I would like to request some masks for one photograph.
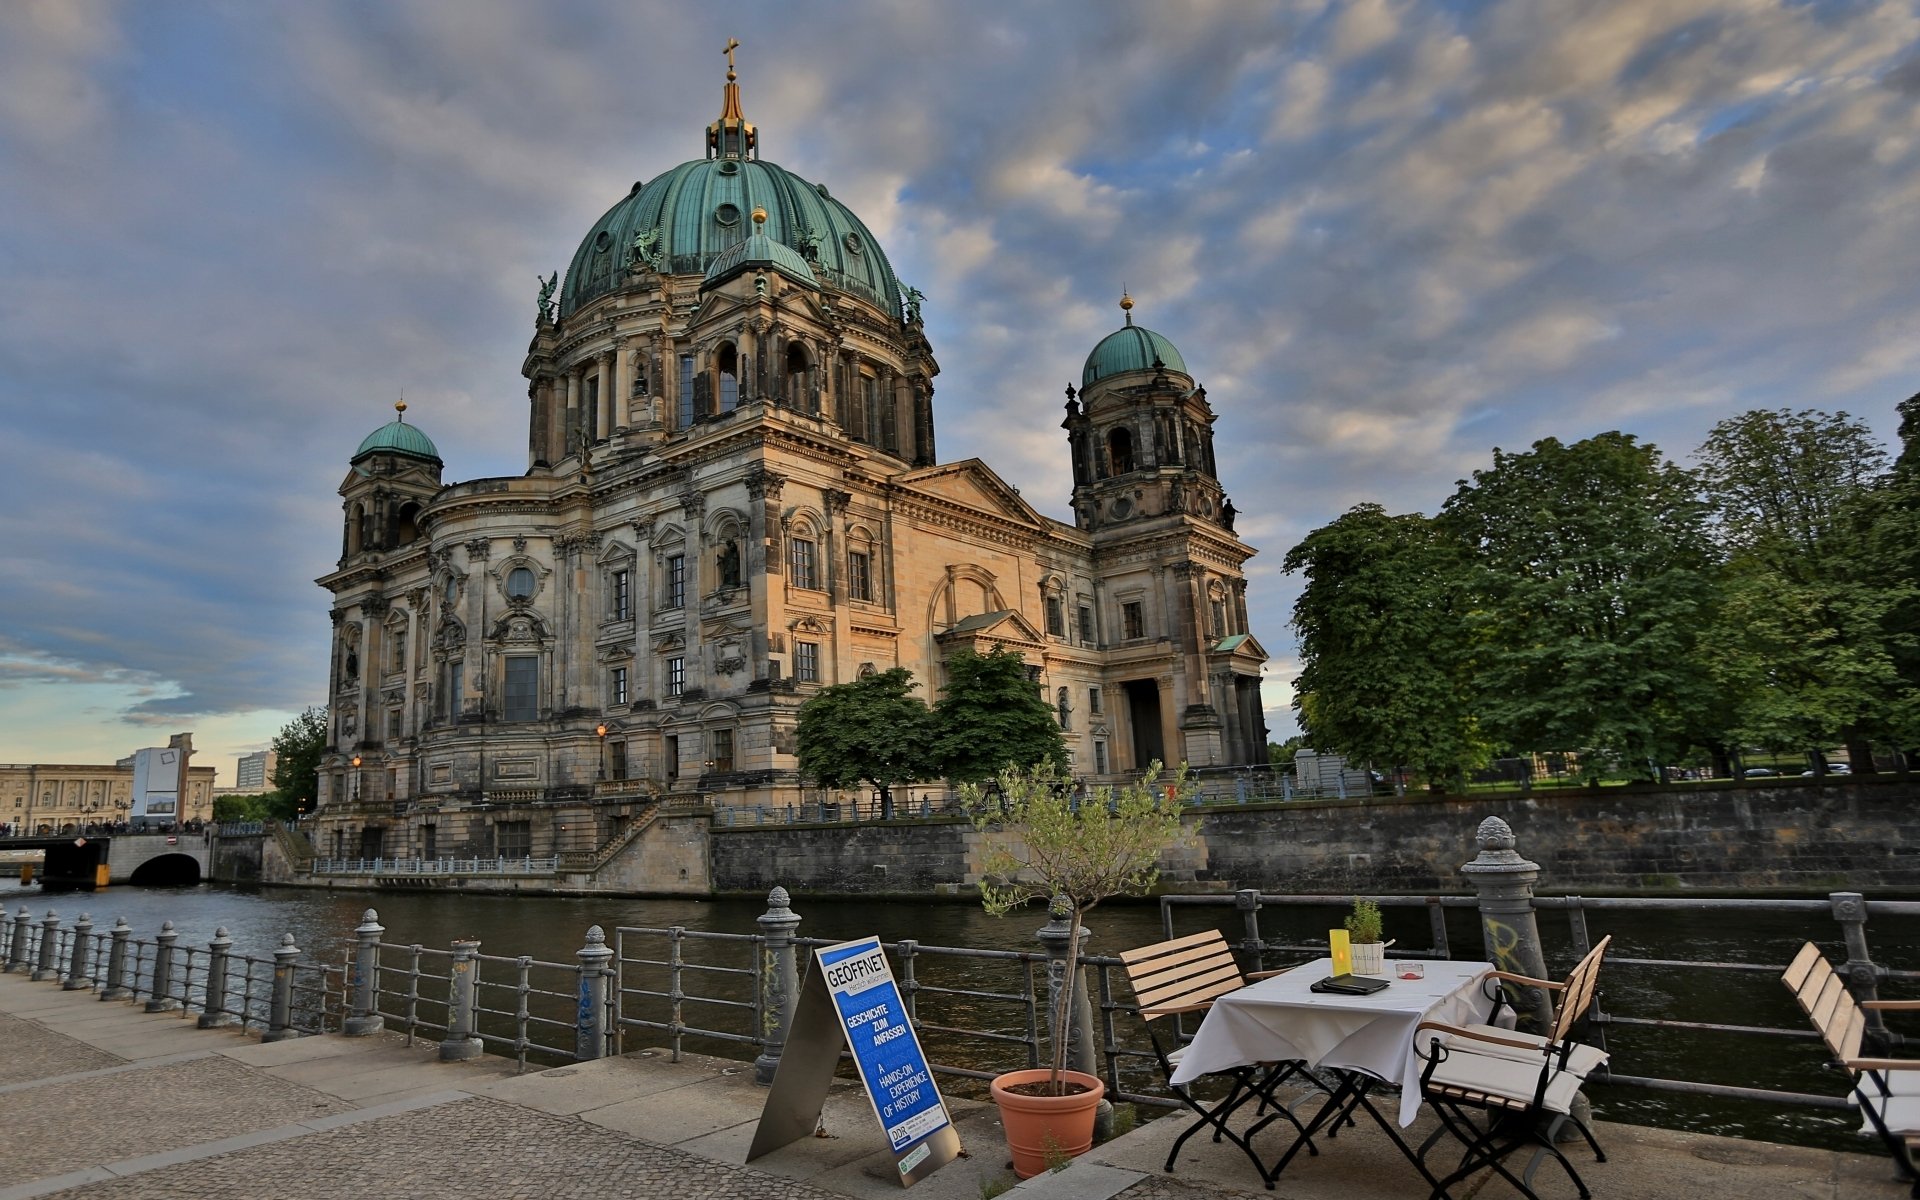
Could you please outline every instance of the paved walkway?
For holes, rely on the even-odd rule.
[[[177,1014],[157,1014],[15,975],[0,975],[0,1199],[363,1200],[368,1194],[438,1200],[502,1200],[649,1195],[665,1200],[747,1197],[878,1200],[902,1193],[865,1100],[852,1086],[836,1087],[824,1114],[822,1134],[742,1166],[765,1095],[740,1063],[657,1052],[520,1074],[509,1060],[438,1063],[434,1046],[392,1036],[299,1038],[267,1045],[234,1030],[200,1030]],[[1159,1170],[1179,1123],[1169,1120],[1145,1126],[1009,1193],[1013,1200],[1198,1200],[1202,1197],[1273,1196],[1288,1200],[1392,1200],[1425,1194],[1416,1176],[1378,1132],[1348,1130],[1319,1157],[1298,1159],[1269,1194],[1237,1150],[1194,1138],[1175,1177]],[[1689,1200],[1764,1196],[1833,1200],[1889,1200],[1906,1196],[1885,1159],[1603,1124],[1611,1161],[1583,1169],[1599,1200],[1684,1196]],[[956,1100],[950,1104],[969,1154],[913,1188],[914,1200],[975,1200],[1013,1181],[992,1106]],[[1538,1182],[1548,1200],[1572,1199],[1574,1189],[1548,1164]],[[1497,1179],[1454,1194],[1497,1199],[1514,1193]]]

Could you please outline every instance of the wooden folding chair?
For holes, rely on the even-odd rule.
[[[1243,1135],[1228,1127],[1229,1116],[1250,1101],[1259,1101],[1261,1113],[1271,1106],[1275,1110],[1260,1125],[1282,1116],[1304,1134],[1301,1122],[1272,1092],[1279,1084],[1297,1075],[1314,1088],[1322,1087],[1308,1072],[1305,1060],[1243,1065],[1208,1075],[1231,1081],[1226,1097],[1209,1108],[1171,1078],[1187,1048],[1178,1035],[1164,1041],[1157,1024],[1164,1018],[1206,1011],[1215,999],[1246,985],[1250,981],[1282,974],[1284,970],[1259,972],[1243,976],[1223,935],[1216,929],[1120,953],[1168,1090],[1198,1117],[1175,1141],[1163,1169],[1171,1173],[1181,1148],[1195,1132],[1211,1127],[1216,1142],[1225,1139],[1242,1148],[1270,1191],[1274,1186],[1251,1143],[1252,1129]],[[1308,1152],[1318,1153],[1309,1141]]]
[[[1490,1167],[1531,1200],[1538,1200],[1531,1179],[1543,1156],[1558,1161],[1585,1200],[1592,1194],[1554,1139],[1562,1125],[1571,1119],[1600,1163],[1607,1159],[1589,1127],[1572,1114],[1572,1106],[1587,1073],[1605,1060],[1606,1054],[1576,1040],[1596,996],[1599,971],[1612,937],[1607,936],[1582,958],[1562,985],[1509,974],[1509,979],[1561,992],[1555,1023],[1546,1035],[1527,1034],[1490,1025],[1459,1026],[1424,1021],[1415,1032],[1415,1050],[1426,1062],[1420,1081],[1423,1098],[1435,1109],[1443,1127],[1421,1147],[1422,1157],[1441,1138],[1451,1133],[1465,1148],[1459,1166],[1439,1181],[1433,1195],[1444,1195],[1449,1186]],[[1529,1145],[1538,1148],[1533,1159],[1517,1177],[1504,1163],[1509,1154]]]
[[[1903,1178],[1912,1181],[1911,1196],[1920,1199],[1920,1060],[1871,1058],[1861,1056],[1867,1011],[1920,1011],[1920,1001],[1857,1001],[1815,944],[1806,942],[1781,978],[1820,1035],[1836,1063],[1848,1072],[1854,1097],[1864,1116],[1863,1133],[1871,1128],[1888,1148]]]

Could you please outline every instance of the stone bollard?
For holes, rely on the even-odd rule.
[[[226,927],[218,927],[214,937],[209,944],[209,961],[203,1010],[197,1021],[198,1027],[202,1029],[233,1026],[240,1023],[240,1018],[226,1009],[226,1003],[230,955],[233,942]]]
[[[1054,896],[1049,909],[1050,920],[1035,933],[1048,959],[1048,1019],[1052,1044],[1058,1046],[1066,1038],[1065,1068],[1101,1078],[1095,1043],[1094,1026],[1085,970],[1076,970],[1067,1031],[1058,1028],[1058,1013],[1070,956],[1081,952],[1092,931],[1081,925],[1076,939],[1071,930],[1072,908],[1065,896]],[[1112,1104],[1104,1095],[1095,1118],[1095,1139],[1102,1142],[1111,1136]]]
[[[38,947],[37,964],[29,977],[33,982],[58,978],[57,956],[59,920],[55,911],[50,909],[40,923],[41,927],[41,939]]]
[[[763,1087],[771,1084],[790,1032],[799,985],[794,938],[802,918],[791,910],[789,893],[784,887],[775,885],[768,895],[768,910],[757,919],[765,938],[758,975],[764,1026],[761,1032],[765,1040],[763,1051],[755,1060],[755,1082]]]
[[[104,986],[99,993],[99,999],[104,1001],[126,999],[132,994],[125,981],[125,970],[127,946],[132,932],[131,928],[122,916],[110,931],[110,942]]]
[[[355,930],[357,941],[355,952],[351,1014],[341,1027],[345,1036],[366,1036],[379,1032],[384,1026],[383,1016],[378,1012],[379,940],[385,929],[379,924],[376,910],[369,908],[363,914],[362,922]]]
[[[576,1023],[576,1057],[582,1060],[598,1059],[606,1056],[608,1049],[608,976],[606,967],[615,952],[605,944],[605,936],[601,925],[592,925],[587,932],[584,945],[577,953],[579,975]]]
[[[281,944],[274,952],[274,963],[269,1008],[268,1027],[262,1037],[262,1042],[272,1042],[298,1036],[292,1025],[292,993],[296,962],[301,953],[292,934],[283,934]]]
[[[6,973],[28,970],[28,929],[31,919],[28,909],[23,905],[18,911],[14,919],[9,948],[5,965]]]
[[[1479,825],[1476,836],[1481,851],[1475,860],[1459,868],[1476,888],[1486,950],[1497,969],[1534,978],[1547,978],[1544,955],[1532,899],[1540,867],[1516,853],[1514,835],[1507,822],[1496,816],[1489,816]],[[1521,1028],[1543,1034],[1552,1029],[1553,1010],[1545,989],[1505,985]]]
[[[183,1003],[171,995],[174,952],[179,935],[172,922],[167,920],[156,937],[156,947],[149,1001],[145,1005],[145,1011],[150,1013],[178,1011],[184,1008]]]
[[[478,940],[455,940],[452,945],[452,959],[449,969],[449,1014],[447,1036],[439,1045],[440,1061],[461,1061],[477,1057],[484,1052],[483,1041],[475,1035],[476,1021],[475,1005],[476,1001],[475,960],[480,944]]]
[[[62,983],[62,990],[83,990],[92,987],[91,968],[91,941],[92,923],[89,914],[83,912],[74,926],[66,977]]]

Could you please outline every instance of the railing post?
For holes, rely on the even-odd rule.
[[[1058,1014],[1071,956],[1082,954],[1091,932],[1085,926],[1073,931],[1073,910],[1067,897],[1056,895],[1051,901],[1048,923],[1035,932],[1047,958],[1048,1000],[1047,1017],[1054,1046],[1066,1044],[1065,1068],[1100,1077],[1091,1007],[1084,970],[1075,971],[1073,992],[1068,1002],[1068,1029],[1058,1028]],[[1095,1136],[1097,1140],[1111,1134],[1112,1104],[1103,1096],[1095,1121]]]
[[[367,1036],[383,1030],[384,1022],[378,1008],[379,942],[385,928],[379,924],[376,910],[369,908],[363,914],[362,922],[355,930],[357,940],[353,969],[351,1014],[342,1026],[342,1034],[352,1037]]]
[[[293,982],[296,962],[301,953],[291,932],[283,935],[280,946],[274,951],[274,963],[269,1006],[268,1027],[262,1038],[262,1042],[273,1042],[299,1035],[291,1026]]]
[[[218,927],[208,947],[209,955],[203,1010],[197,1021],[198,1027],[202,1029],[232,1026],[239,1023],[239,1018],[226,1009],[226,998],[230,951],[233,943],[226,927]]]
[[[600,1059],[606,1055],[608,1047],[608,980],[606,967],[615,952],[606,945],[603,928],[596,924],[587,931],[584,945],[577,953],[579,975],[575,1057],[584,1060]]]
[[[131,989],[126,986],[126,952],[132,929],[122,916],[109,932],[111,940],[109,948],[104,986],[99,993],[99,998],[104,1001],[126,999],[132,995]]]
[[[1476,859],[1459,869],[1476,888],[1487,955],[1498,969],[1534,978],[1546,978],[1545,960],[1533,903],[1534,886],[1540,874],[1538,865],[1521,857],[1515,850],[1515,837],[1508,823],[1496,816],[1489,816],[1479,825],[1476,836],[1480,851]],[[1505,985],[1522,1028],[1544,1034],[1552,1028],[1553,1011],[1545,989]]]
[[[1877,985],[1885,970],[1871,961],[1865,931],[1867,913],[1864,895],[1856,892],[1834,892],[1829,897],[1833,918],[1840,924],[1847,949],[1847,960],[1841,970],[1849,991],[1858,1002],[1877,1000]],[[1865,1032],[1883,1053],[1900,1045],[1902,1039],[1887,1027],[1879,1009],[1866,1009]]]
[[[41,932],[36,965],[30,976],[31,981],[39,981],[58,978],[57,956],[59,920],[55,911],[50,909],[40,923]]]
[[[5,966],[6,972],[11,973],[28,969],[28,929],[31,919],[28,909],[23,905],[14,917],[9,949]]]
[[[62,990],[83,990],[92,987],[91,968],[91,941],[92,923],[89,914],[83,912],[74,926],[66,977],[62,983]]]
[[[756,919],[765,938],[761,953],[758,975],[764,1047],[755,1061],[755,1082],[763,1086],[771,1085],[789,1033],[798,991],[798,976],[794,938],[802,918],[790,908],[790,895],[784,887],[776,885],[768,895],[768,910]]]
[[[448,1033],[439,1046],[440,1061],[461,1061],[474,1058],[483,1053],[483,1041],[475,1035],[476,957],[481,942],[456,940],[452,944],[452,959],[449,970],[450,976]]]
[[[156,936],[156,946],[150,998],[145,1005],[145,1011],[151,1013],[177,1011],[184,1007],[181,1001],[171,996],[172,970],[175,946],[179,935],[171,921],[166,921]]]
[[[1242,950],[1252,956],[1256,969],[1262,965],[1260,957],[1264,950],[1264,943],[1259,932],[1258,913],[1261,907],[1259,890],[1255,888],[1237,889],[1234,895],[1235,908],[1242,914],[1243,928]]]

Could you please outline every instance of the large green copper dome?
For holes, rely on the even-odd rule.
[[[1103,338],[1089,355],[1083,368],[1082,390],[1099,380],[1129,371],[1152,369],[1156,358],[1167,370],[1187,374],[1187,368],[1179,351],[1166,337],[1154,331],[1132,324],[1130,315],[1127,325]]]
[[[414,457],[438,464],[442,462],[433,443],[418,427],[407,424],[401,415],[394,420],[369,434],[360,445],[352,460],[356,462],[364,456],[375,453],[387,453]]]
[[[796,254],[822,283],[854,293],[899,317],[900,288],[887,257],[862,221],[828,192],[775,164],[745,157],[722,157],[686,162],[636,188],[593,224],[573,257],[559,301],[562,317],[622,283],[632,254],[653,260],[664,274],[705,274],[715,259],[754,232],[750,215],[757,206],[768,212],[763,234]]]

